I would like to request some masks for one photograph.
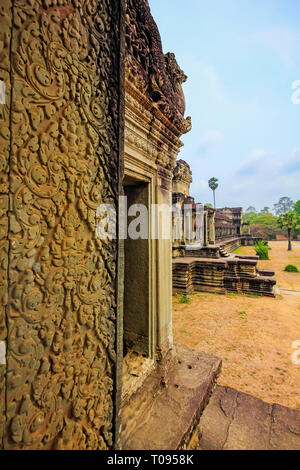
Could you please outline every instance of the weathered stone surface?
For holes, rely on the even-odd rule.
[[[217,386],[200,420],[200,449],[205,450],[300,450],[300,412],[276,404],[272,405],[252,396],[227,387]]]
[[[128,0],[127,4],[126,19],[126,37],[127,59],[127,67],[130,72],[130,80],[137,85],[137,88],[143,88],[146,99],[156,104],[156,106],[162,113],[181,133],[189,131],[191,127],[191,118],[183,119],[185,108],[185,102],[182,86],[187,78],[178,65],[173,53],[164,54],[162,48],[161,40],[158,28],[151,14],[149,5],[147,0]]]
[[[173,195],[173,199],[175,194],[182,196],[189,197],[189,191],[190,185],[192,181],[192,173],[189,165],[185,161],[180,159],[181,160],[177,160],[176,166],[173,171],[172,189]],[[173,202],[173,203],[178,202],[173,200]]]
[[[300,450],[300,412],[296,410],[290,409],[278,404],[274,404],[272,410],[272,416],[270,438],[270,447],[277,449],[287,450],[291,449]]]
[[[274,297],[273,287],[276,283],[275,279],[268,271],[267,275],[261,275],[256,272],[257,259],[251,259],[244,257],[231,255],[227,258],[221,257],[216,259],[210,258],[203,258],[181,257],[173,259],[173,266],[172,270],[173,280],[173,294],[179,293],[188,294],[194,291],[226,293],[227,292],[246,293]]]
[[[113,446],[114,387],[116,318],[116,276],[117,244],[97,239],[97,207],[102,203],[116,203],[119,183],[119,128],[120,0],[91,1],[61,0],[15,0],[12,10],[10,1],[0,0],[0,78],[6,82],[7,98],[6,105],[1,105],[0,160],[1,172],[0,201],[1,213],[1,281],[0,340],[7,338],[6,403],[4,399],[3,365],[0,371],[0,440],[3,427],[3,403],[7,404],[5,412],[5,435],[2,443],[6,449],[107,449]]]
[[[4,341],[5,349],[7,338],[6,311],[8,300],[8,260],[9,242],[7,236],[8,229],[9,187],[9,157],[11,149],[11,131],[10,127],[11,109],[11,104],[10,100],[11,92],[11,85],[10,81],[11,65],[10,56],[11,50],[10,45],[12,25],[12,2],[9,0],[1,0],[0,5],[0,79],[5,87],[5,95],[3,101],[0,105],[0,341]],[[5,428],[6,377],[6,365],[3,363],[0,364],[0,448],[2,448]]]
[[[122,414],[123,425],[121,439],[123,450],[144,449],[179,449],[186,448],[199,422],[200,416],[208,401],[221,367],[221,359],[201,353],[177,345],[172,355],[167,356],[146,379],[142,386],[123,407]]]

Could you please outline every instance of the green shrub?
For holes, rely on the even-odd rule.
[[[299,271],[297,267],[293,265],[290,264],[286,266],[284,270],[284,271],[288,272],[299,273]]]
[[[260,260],[269,260],[269,253],[270,247],[269,247],[261,240],[255,245],[254,246],[256,253]]]
[[[185,295],[181,295],[179,299],[179,303],[184,304],[184,303],[188,303],[190,302],[190,298],[189,297]]]

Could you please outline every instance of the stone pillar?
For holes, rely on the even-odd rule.
[[[208,230],[209,244],[211,245],[215,245],[215,212],[211,212],[208,212]]]
[[[157,288],[157,343],[156,348],[159,358],[173,346],[172,325],[172,240],[171,231],[172,223],[171,219],[172,215],[170,210],[169,215],[165,213],[160,218],[158,227],[158,231],[160,238],[156,240],[157,252],[156,256]],[[161,168],[158,173],[156,192],[156,203],[160,205],[165,205],[171,207],[172,201],[172,183],[171,174]],[[169,237],[166,232],[167,227],[170,227]],[[169,220],[165,220],[168,216]],[[162,236],[166,237],[163,240]]]
[[[206,210],[204,213],[204,247],[207,247],[209,243],[209,234],[208,236],[209,231],[208,214],[208,213]]]

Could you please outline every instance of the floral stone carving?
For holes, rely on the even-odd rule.
[[[13,12],[9,1],[1,0],[0,59],[0,70],[9,90],[9,72],[13,80],[12,101],[0,112],[4,124],[0,130],[1,148],[0,158],[1,170],[1,296],[0,339],[7,337],[6,398],[8,406],[4,447],[18,449],[107,449],[113,445],[112,424],[114,411],[113,390],[115,360],[116,278],[116,262],[117,248],[114,243],[106,244],[96,238],[96,209],[100,203],[116,202],[118,183],[118,68],[119,0],[113,0],[15,0]],[[9,299],[5,297],[7,264],[9,268]],[[3,313],[6,304],[6,319]],[[0,387],[2,404],[3,392]]]

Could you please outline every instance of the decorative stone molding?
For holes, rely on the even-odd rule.
[[[127,65],[126,70],[125,90],[126,88],[125,101],[125,145],[134,146],[141,151],[143,155],[151,160],[154,160],[156,164],[163,166],[171,170],[176,166],[176,159],[180,148],[183,145],[179,138],[181,134],[179,130],[138,90],[132,84],[130,80],[130,72]]]
[[[127,4],[126,21],[127,68],[130,80],[142,93],[146,97],[159,109],[166,118],[176,126],[181,134],[190,130],[190,118],[184,119],[185,105],[184,97],[182,89],[182,84],[186,79],[186,77],[176,62],[175,56],[171,53],[163,54],[160,36],[157,26],[151,14],[147,0],[128,0]]]
[[[192,173],[190,169],[190,166],[183,160],[178,160],[176,166],[173,171],[173,193],[181,193],[185,195],[185,196],[189,196],[190,192],[189,191],[190,184],[192,183]]]

